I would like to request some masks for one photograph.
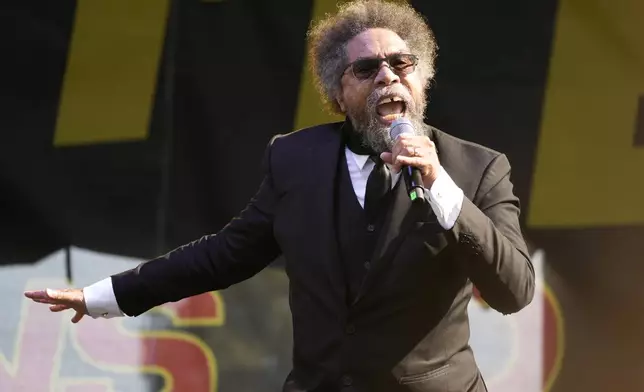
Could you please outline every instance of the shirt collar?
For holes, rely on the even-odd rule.
[[[346,146],[346,151],[353,159],[356,164],[360,170],[363,170],[365,165],[369,160],[369,155],[361,155],[357,154],[352,151],[347,147]]]

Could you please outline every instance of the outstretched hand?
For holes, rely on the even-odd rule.
[[[27,291],[23,294],[37,303],[50,304],[49,309],[53,312],[58,312],[70,309],[72,309],[76,312],[72,319],[71,318],[72,323],[77,323],[87,314],[88,314],[85,302],[84,294],[81,289],[61,289],[59,290],[49,289],[37,291]]]

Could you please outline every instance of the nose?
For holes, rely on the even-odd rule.
[[[374,80],[377,85],[386,86],[396,83],[400,82],[400,79],[398,75],[392,71],[388,64],[383,63],[379,69]]]

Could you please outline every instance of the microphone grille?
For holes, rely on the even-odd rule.
[[[390,135],[391,139],[395,141],[401,134],[405,133],[409,133],[414,134],[414,129],[412,124],[410,120],[406,118],[402,117],[397,119],[392,122],[390,129]]]

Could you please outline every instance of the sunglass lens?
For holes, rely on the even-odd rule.
[[[363,59],[356,61],[353,65],[353,71],[356,78],[361,79],[367,79],[374,75],[377,71],[381,60],[375,59]]]
[[[416,64],[416,60],[415,56],[408,54],[396,54],[390,59],[390,63],[392,67],[398,71],[402,72],[407,73],[413,72]]]

